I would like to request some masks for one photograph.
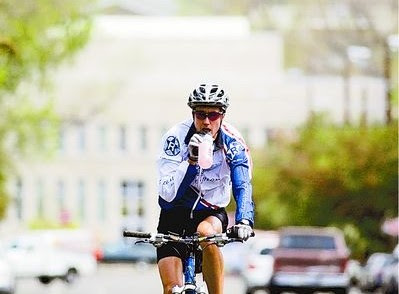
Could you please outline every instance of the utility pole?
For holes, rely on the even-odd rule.
[[[387,125],[391,123],[392,119],[392,91],[391,70],[391,63],[390,48],[388,42],[384,41],[383,44],[383,50],[384,54],[383,61],[383,70],[385,85],[385,122]]]

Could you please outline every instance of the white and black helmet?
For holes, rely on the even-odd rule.
[[[221,107],[224,113],[229,105],[229,97],[221,86],[214,84],[202,84],[195,88],[189,96],[188,102],[188,106],[193,109],[198,106],[216,106]]]

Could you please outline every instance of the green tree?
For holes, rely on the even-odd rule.
[[[0,1],[0,220],[4,215],[8,200],[7,192],[5,187],[8,177],[11,173],[16,154],[32,154],[31,151],[39,151],[48,150],[48,140],[54,139],[57,126],[57,119],[50,96],[43,91],[49,89],[48,76],[48,71],[75,53],[85,45],[89,38],[91,27],[91,2],[79,0],[64,1],[60,0],[41,0],[35,1],[25,0],[15,1]]]
[[[398,158],[397,149],[398,145],[397,124],[369,126],[371,127],[337,126],[328,123],[319,117],[313,117],[300,131],[297,140],[289,142],[281,140],[273,143],[268,149],[258,153],[255,157],[256,163],[254,173],[254,197],[257,204],[257,225],[263,228],[277,227],[287,225],[335,226],[343,229],[355,257],[362,258],[367,251],[389,250],[389,237],[381,233],[381,225],[385,218],[397,215],[398,175]]]

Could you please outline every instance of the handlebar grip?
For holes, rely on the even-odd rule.
[[[151,238],[151,233],[147,233],[134,231],[124,231],[123,234],[124,237],[128,237],[145,238]]]

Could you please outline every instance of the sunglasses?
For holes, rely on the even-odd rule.
[[[203,111],[193,111],[193,113],[197,119],[201,120],[205,120],[208,117],[210,121],[214,121],[220,118],[223,114],[224,113],[216,112],[208,112],[210,113]]]

